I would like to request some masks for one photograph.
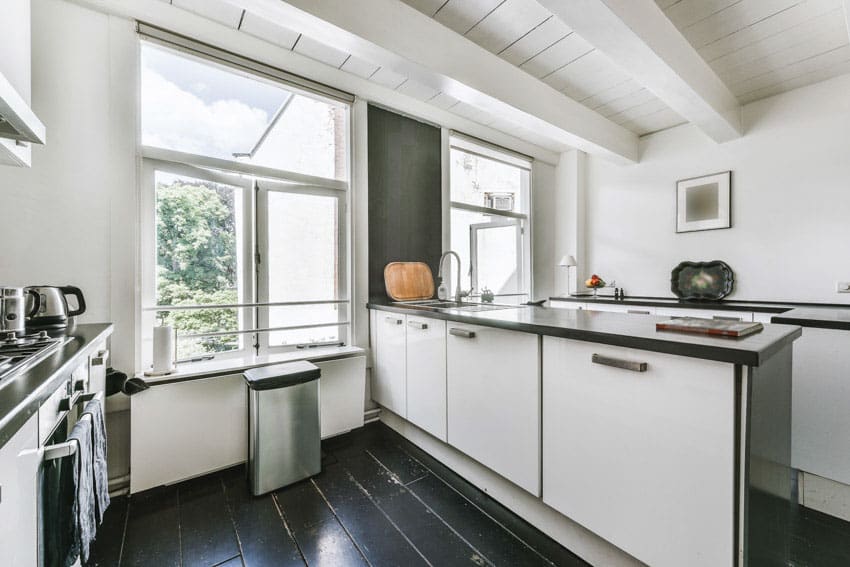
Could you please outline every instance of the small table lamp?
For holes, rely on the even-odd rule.
[[[571,255],[564,255],[559,262],[558,266],[567,268],[567,296],[571,295],[570,294],[570,280],[569,282],[570,274],[570,268],[577,265],[575,257]]]

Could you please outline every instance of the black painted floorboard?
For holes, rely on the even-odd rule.
[[[200,566],[204,567],[385,566],[583,566],[584,562],[387,427],[377,423],[323,443],[323,471],[315,477],[261,497],[250,496],[243,466],[171,486],[154,489],[131,497],[115,498],[98,533],[88,565],[102,567],[157,566]],[[792,517],[792,567],[850,566],[850,524],[800,506]]]

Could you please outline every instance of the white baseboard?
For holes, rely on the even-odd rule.
[[[850,521],[850,486],[839,482],[802,471],[800,471],[798,477],[799,504],[846,521]]]
[[[382,409],[380,420],[456,473],[578,556],[592,565],[603,565],[607,567],[631,567],[643,564],[617,547],[547,506],[542,501],[460,452],[388,410]]]

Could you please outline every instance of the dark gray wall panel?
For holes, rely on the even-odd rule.
[[[369,240],[369,296],[385,296],[383,270],[387,263],[395,261],[423,261],[429,264],[435,276],[442,246],[441,179],[441,138],[440,129],[374,106],[369,106],[368,115]]]

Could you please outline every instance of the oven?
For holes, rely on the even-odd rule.
[[[64,565],[64,559],[73,545],[74,534],[71,520],[76,496],[73,480],[75,460],[70,458],[77,451],[77,442],[68,441],[68,436],[76,422],[81,419],[90,419],[90,415],[82,415],[82,409],[85,403],[96,398],[102,400],[103,392],[89,393],[88,373],[74,372],[70,379],[60,385],[41,408],[39,414],[39,437],[42,459],[38,475],[38,547],[39,567],[52,567]]]

